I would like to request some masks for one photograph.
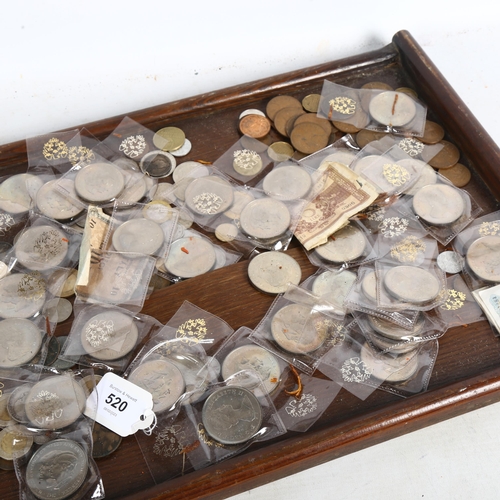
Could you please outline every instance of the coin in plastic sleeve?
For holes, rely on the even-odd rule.
[[[228,223],[223,223],[218,225],[215,229],[215,235],[220,241],[225,242],[233,241],[236,237],[238,233],[238,228],[234,224]]]
[[[369,324],[374,331],[383,336],[396,341],[400,341],[407,337],[418,337],[422,335],[426,323],[423,315],[418,316],[411,330],[403,328],[397,324],[382,318],[376,316],[368,315],[367,318]]]
[[[228,209],[233,204],[233,188],[229,182],[217,176],[209,176],[195,179],[188,185],[185,191],[185,198],[187,207],[197,214],[204,215],[212,215],[221,213]]]
[[[343,313],[345,310],[344,301],[355,281],[357,277],[356,273],[346,270],[344,270],[339,273],[331,271],[326,271],[315,278],[312,284],[312,291],[314,295],[321,297],[340,309]]]
[[[176,162],[175,158],[172,154],[165,151],[156,150],[148,153],[141,159],[140,164],[141,171],[145,174],[153,178],[163,178],[171,175],[176,167]]]
[[[154,255],[162,246],[164,242],[164,234],[160,225],[153,221],[145,218],[129,219],[119,226],[113,233],[112,240],[114,248],[119,252],[131,252],[149,255]]]
[[[28,362],[37,354],[41,347],[43,338],[42,333],[36,324],[24,318],[8,318],[0,321],[0,368],[10,368],[23,365]]]
[[[430,224],[439,225],[445,225],[450,224],[456,221],[463,215],[466,206],[463,198],[459,190],[445,184],[433,184],[424,186],[416,192],[413,198],[413,209],[415,214]]]
[[[184,237],[172,242],[168,257],[164,264],[165,267],[170,274],[182,278],[191,278],[205,273],[212,269],[216,261],[216,257],[213,244],[201,237]]]
[[[55,220],[62,221],[70,220],[76,217],[82,213],[84,209],[81,205],[72,201],[77,198],[73,180],[63,178],[49,181],[39,188],[36,195],[36,205],[39,211],[44,215]],[[59,183],[68,193],[71,193],[71,197],[65,197],[58,188]]]
[[[179,128],[170,126],[162,128],[155,133],[153,137],[153,143],[155,147],[159,150],[166,151],[170,151],[177,150],[181,148],[185,142],[185,133]]]
[[[186,161],[178,165],[173,172],[172,177],[174,183],[179,183],[183,179],[187,177],[195,178],[207,176],[209,175],[209,169],[201,163],[194,161]]]
[[[43,181],[37,176],[25,173],[11,176],[4,180],[0,185],[0,209],[11,214],[21,214],[26,212],[31,208],[36,197],[36,193],[43,186]]]
[[[33,434],[23,425],[12,425],[0,431],[0,458],[4,460],[10,460],[19,459],[27,455],[30,451],[33,444]]]
[[[45,283],[34,275],[22,273],[10,274],[0,280],[0,317],[5,318],[28,318],[33,316],[41,310],[46,298]]]
[[[333,263],[340,263],[352,261],[362,256],[365,252],[367,244],[366,238],[361,229],[351,225],[347,225],[333,234],[326,243],[316,247],[314,250],[317,255],[323,259]]]
[[[281,201],[271,198],[259,198],[247,204],[240,213],[240,226],[243,232],[251,237],[264,240],[275,238],[285,233],[289,227],[291,222],[291,215],[286,205]]]
[[[410,97],[403,93],[392,91],[386,91],[373,96],[369,105],[369,112],[373,119],[384,125],[396,127],[405,125],[411,122],[416,115],[417,111],[415,101]]]
[[[253,176],[258,174],[263,168],[263,163],[261,157],[256,151],[245,149],[234,151],[233,156],[233,167],[235,171],[239,174],[243,176]]]
[[[463,269],[464,261],[462,256],[456,252],[452,251],[443,251],[438,255],[437,260],[437,264],[441,270],[445,272],[450,274],[454,274],[458,273]]]
[[[234,192],[233,201],[232,205],[224,212],[224,215],[231,219],[239,219],[242,211],[245,206],[249,203],[255,199],[251,193],[247,191],[235,190]]]
[[[477,239],[468,247],[466,254],[466,260],[469,267],[476,276],[484,280],[494,282],[500,282],[500,236],[488,235]]]
[[[302,167],[295,165],[286,165],[276,168],[267,174],[263,180],[263,189],[268,196],[277,198],[281,200],[295,200],[305,198],[312,186],[312,179],[308,171]]]
[[[85,166],[76,174],[74,187],[78,195],[85,201],[96,204],[109,202],[117,198],[122,192],[125,187],[125,179],[121,169],[117,166],[111,163],[96,163]]]
[[[385,273],[383,280],[384,287],[391,296],[402,301],[417,304],[422,304],[434,300],[439,294],[441,290],[441,284],[437,277],[429,271],[417,267],[409,266],[396,266]]]

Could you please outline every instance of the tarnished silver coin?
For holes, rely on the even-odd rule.
[[[10,368],[23,365],[31,360],[38,352],[42,344],[43,335],[39,328],[34,323],[27,319],[21,318],[8,318],[0,321],[0,368]]]
[[[108,310],[98,314],[89,319],[83,326],[81,330],[81,342],[84,350],[94,358],[101,360],[112,360],[119,359],[127,355],[136,345],[138,338],[138,329],[132,317],[119,311]]]
[[[92,456],[94,459],[108,456],[118,449],[122,441],[122,437],[95,421],[92,431],[93,444],[92,451]]]
[[[317,255],[323,259],[333,263],[340,263],[352,261],[360,257],[364,254],[367,244],[367,240],[362,230],[352,225],[348,225],[333,234],[329,239],[327,243],[317,246],[314,250]]]
[[[67,320],[71,316],[73,309],[72,305],[70,301],[64,298],[55,298],[46,302],[43,309],[45,315],[49,318],[50,322],[55,323],[61,323]]]
[[[161,178],[166,177],[172,174],[176,166],[176,161],[174,156],[169,152],[159,150],[155,150],[148,153],[140,160],[140,167],[143,173],[154,178]]]
[[[183,144],[179,149],[170,151],[171,154],[176,157],[180,157],[185,156],[190,152],[192,148],[192,144],[190,140],[186,138]]]
[[[27,455],[29,452],[33,444],[33,433],[28,430],[24,425],[12,425],[0,431],[0,458],[4,460],[11,460],[18,459]]]
[[[25,173],[11,176],[4,180],[0,185],[0,209],[11,214],[21,214],[26,212],[33,206],[37,192],[43,185],[41,178],[35,175]]]
[[[293,164],[278,167],[274,169],[265,176],[262,187],[264,191],[268,196],[282,200],[295,200],[305,198],[311,189],[312,183],[312,179],[310,174],[305,168]]]
[[[383,336],[393,340],[400,341],[406,339],[404,338],[410,339],[413,337],[420,337],[424,333],[423,329],[426,323],[424,315],[419,315],[416,320],[412,329],[409,330],[402,327],[397,324],[376,316],[368,315],[367,317],[369,325],[373,328],[374,331]]]
[[[384,125],[397,127],[405,125],[412,121],[418,111],[414,100],[405,93],[392,91],[386,91],[376,95],[370,100],[369,107],[369,112],[373,119]]]
[[[0,317],[7,318],[28,318],[33,316],[41,310],[45,301],[46,294],[44,281],[35,275],[22,273],[10,274],[0,280]]]
[[[375,303],[377,302],[377,277],[375,271],[371,271],[364,276],[361,282],[361,290],[364,296],[369,300]]]
[[[153,412],[158,413],[167,410],[173,405],[184,392],[185,388],[185,383],[181,372],[177,366],[170,361],[163,359],[155,359],[157,360],[145,361],[135,368],[129,375],[128,380],[151,393],[153,397]]]
[[[437,264],[441,270],[445,272],[450,274],[454,274],[459,273],[463,269],[464,261],[462,256],[456,252],[452,251],[443,251],[438,255],[437,260]]]
[[[187,207],[194,212],[201,215],[213,215],[221,213],[228,209],[233,204],[233,188],[229,182],[217,176],[212,175],[195,179],[188,185],[185,191],[185,199]]]
[[[466,255],[467,264],[476,276],[487,281],[496,282],[500,282],[500,236],[488,235],[480,238],[474,241],[467,250]]]
[[[240,226],[243,232],[251,237],[264,240],[275,238],[285,233],[289,227],[291,222],[291,215],[286,205],[281,201],[271,198],[260,198],[248,203],[241,212],[240,217]]]
[[[421,187],[414,195],[413,200],[413,209],[415,214],[430,224],[439,225],[451,224],[460,218],[464,213],[466,206],[465,202],[459,190],[446,184],[432,184]]]
[[[56,439],[41,446],[32,456],[26,468],[26,483],[32,494],[41,500],[63,500],[77,491],[83,484],[88,472],[88,462],[87,453],[82,446],[73,440],[65,439]]]
[[[274,315],[271,321],[271,332],[274,339],[278,345],[288,352],[299,354],[304,354],[312,352],[318,349],[323,344],[326,339],[326,335],[324,329],[316,329],[312,321],[310,321],[311,312],[311,308],[305,305],[293,303],[282,308]]]
[[[21,264],[28,269],[35,271],[41,271],[60,266],[66,257],[69,247],[69,241],[67,235],[56,227],[48,225],[38,225],[25,229],[16,243],[14,248],[16,257]]]
[[[284,293],[287,289],[289,283],[295,285],[299,285],[302,276],[300,266],[294,258],[282,252],[274,251],[270,251],[256,255],[250,262],[248,266],[248,277],[252,284],[261,291],[272,294]]]
[[[202,411],[202,421],[206,431],[213,439],[223,444],[232,445],[243,443],[251,439],[260,429],[262,422],[262,410],[259,402],[252,392],[242,387],[231,386],[229,387],[223,387],[214,391],[207,399],[204,404]]]
[[[75,177],[75,190],[79,197],[88,202],[97,204],[109,202],[117,198],[122,192],[125,187],[125,178],[120,168],[112,163],[96,163],[85,166],[79,171]]]
[[[339,312],[345,313],[344,301],[355,281],[357,277],[356,273],[346,270],[344,270],[338,273],[331,271],[326,271],[316,277],[312,284],[312,293],[326,300],[333,305],[337,307]]]
[[[18,386],[14,389],[10,395],[7,406],[8,411],[13,420],[17,422],[25,424],[30,423],[26,413],[26,399],[31,389],[33,384],[26,383]]]
[[[279,384],[281,373],[280,366],[277,358],[269,351],[255,344],[249,344],[238,347],[227,354],[222,363],[221,373],[224,380],[226,380],[234,374],[243,370],[248,370],[256,372],[262,382],[267,393],[271,393]],[[251,390],[254,387],[246,387]]]
[[[70,220],[76,217],[82,213],[84,209],[82,205],[76,202],[77,196],[74,186],[74,180],[63,178],[49,181],[39,188],[36,197],[36,205],[40,213],[50,218],[60,221]],[[73,196],[65,196],[58,188],[60,186]]]
[[[201,237],[184,237],[172,242],[168,256],[163,265],[169,273],[180,278],[191,278],[206,273],[212,269],[216,261],[216,256],[214,246],[211,242]]]
[[[442,287],[440,281],[434,274],[427,270],[411,266],[397,266],[386,272],[383,279],[384,286],[388,293],[396,299],[406,302],[417,304],[422,304],[434,300],[439,294]]]
[[[147,204],[143,207],[142,211],[143,217],[156,223],[161,224],[173,218],[174,212],[170,204],[165,201],[161,200],[153,200]]]
[[[153,221],[145,218],[129,219],[122,224],[113,232],[112,241],[115,250],[119,252],[131,252],[149,255],[153,255],[160,250],[164,242],[164,234],[160,225]]]
[[[30,391],[26,397],[26,414],[31,424],[41,429],[55,430],[63,428],[73,423],[82,415],[86,402],[86,393],[80,384],[70,375],[56,375],[45,378],[34,384]]]

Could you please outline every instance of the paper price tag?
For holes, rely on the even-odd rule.
[[[153,406],[152,396],[149,392],[134,384],[112,373],[106,373],[87,400],[85,414],[104,426],[123,437],[133,434],[136,430],[149,428],[156,417],[152,410]]]

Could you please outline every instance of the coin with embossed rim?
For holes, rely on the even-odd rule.
[[[19,174],[6,178],[0,185],[0,209],[12,214],[21,214],[26,212],[33,206],[33,202],[36,197],[36,193],[43,186],[43,181],[37,176],[30,174]]]
[[[291,222],[291,215],[286,205],[282,202],[273,198],[259,198],[247,204],[240,213],[240,226],[243,232],[251,237],[264,240],[278,237],[286,232]]]
[[[441,225],[451,224],[460,218],[464,212],[466,207],[464,200],[459,190],[445,184],[432,184],[421,187],[414,195],[413,200],[413,209],[415,214],[430,224]]]
[[[167,151],[156,150],[148,153],[140,160],[140,167],[143,173],[154,178],[162,178],[171,175],[176,166],[176,161],[173,155]]]
[[[371,271],[364,276],[361,282],[361,290],[364,296],[369,300],[376,303],[377,301],[377,279],[375,271]]]
[[[121,193],[125,187],[125,179],[121,169],[116,165],[109,163],[95,163],[83,167],[77,174],[75,178],[75,189],[77,193],[82,199],[91,203],[104,203],[109,202],[117,198]]]
[[[25,404],[26,398],[29,393],[31,389],[33,384],[27,383],[18,386],[14,389],[10,395],[8,402],[7,409],[11,417],[16,421],[25,424],[30,422],[26,414],[26,409]]]
[[[8,318],[0,321],[0,368],[10,368],[23,365],[31,360],[37,353],[41,347],[43,338],[42,333],[38,327],[28,319],[20,318]]]
[[[33,444],[33,434],[23,425],[12,425],[0,431],[0,458],[7,460],[11,460],[18,459],[25,456],[30,450]]]
[[[312,293],[326,300],[338,308],[339,312],[345,313],[344,301],[355,281],[357,277],[356,273],[346,270],[344,270],[339,273],[331,271],[326,271],[315,278],[312,284]]]
[[[418,337],[422,335],[425,324],[426,324],[424,316],[420,314],[414,324],[412,329],[410,330],[403,328],[397,324],[376,316],[371,315],[367,315],[369,325],[379,334],[393,340],[400,341],[406,337]]]

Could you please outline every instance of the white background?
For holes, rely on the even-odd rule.
[[[352,3],[317,0],[278,2],[255,0],[250,2],[194,1],[94,1],[17,0],[4,3],[0,19],[0,144],[124,113],[208,91],[369,51],[389,44],[394,33],[408,29],[494,139],[500,144],[500,65],[497,60],[500,46],[500,25],[496,4],[482,0],[449,2],[421,0],[417,2],[358,0]],[[235,497],[239,499],[336,499],[369,498],[373,500],[412,499],[499,499],[498,472],[500,453],[500,407],[499,403],[351,455]]]

